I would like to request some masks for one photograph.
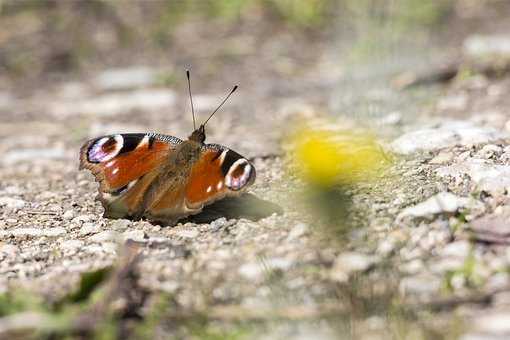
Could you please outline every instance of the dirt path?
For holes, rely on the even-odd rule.
[[[254,159],[258,177],[247,203],[262,204],[255,215],[221,217],[205,223],[183,222],[174,227],[163,227],[145,222],[104,219],[100,204],[95,201],[97,186],[90,174],[78,171],[78,149],[86,139],[108,133],[155,131],[183,137],[189,135],[191,123],[184,86],[161,87],[160,80],[166,69],[132,66],[119,70],[108,70],[65,82],[55,82],[18,97],[15,91],[0,92],[0,155],[0,292],[13,292],[22,288],[54,301],[76,289],[82,274],[112,265],[118,257],[119,245],[129,239],[139,242],[143,256],[138,265],[140,285],[155,297],[166,297],[157,318],[155,335],[252,337],[293,338],[381,337],[451,338],[464,334],[466,339],[490,336],[505,338],[508,334],[510,274],[508,189],[510,185],[509,104],[510,79],[507,72],[495,77],[491,74],[476,74],[444,84],[401,91],[389,86],[386,77],[355,80],[327,68],[332,63],[326,59],[290,80],[280,77],[266,87],[252,83],[256,78],[250,70],[240,75],[241,91],[210,124],[208,141],[224,144]],[[350,223],[354,227],[344,240],[336,240],[305,207],[302,182],[295,178],[280,146],[293,121],[304,118],[322,128],[337,129],[362,125],[369,118],[385,147],[400,156],[379,182],[360,183],[349,193],[353,208]],[[213,107],[224,92],[211,93],[198,84],[194,98],[201,118]],[[326,118],[329,111],[340,113],[332,119]],[[309,75],[320,74],[319,81]],[[152,315],[148,306],[144,315]],[[224,78],[221,85],[230,86]]]

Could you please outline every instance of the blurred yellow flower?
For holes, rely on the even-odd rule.
[[[293,150],[293,160],[299,174],[305,181],[322,186],[351,183],[372,178],[391,163],[389,155],[385,153],[373,136],[365,132],[328,131],[306,127],[299,129],[291,138],[291,143]]]

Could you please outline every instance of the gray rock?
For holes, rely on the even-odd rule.
[[[95,223],[91,222],[87,222],[83,224],[80,230],[80,235],[85,235],[94,234],[100,232],[101,228]]]
[[[133,230],[125,232],[124,232],[122,236],[126,240],[130,239],[136,241],[140,242],[146,240],[147,238],[147,236],[144,231],[140,230]]]
[[[23,200],[10,197],[7,197],[3,196],[5,197],[0,197],[0,207],[6,207],[12,209],[21,209],[26,206],[26,202]]]
[[[470,57],[476,58],[488,56],[498,56],[503,57],[510,58],[510,35],[480,35],[472,35],[465,39],[463,46],[465,53]]]
[[[288,238],[290,240],[298,239],[299,238],[304,235],[308,232],[308,225],[304,223],[298,223],[293,227],[289,233]]]
[[[436,174],[440,177],[450,177],[460,181],[464,175],[469,176],[474,183],[477,184],[478,188],[489,192],[501,192],[510,187],[510,165],[503,165],[491,164],[482,159],[469,159],[464,162],[443,167],[436,169]]]
[[[490,214],[474,220],[470,222],[469,227],[472,232],[475,239],[485,242],[492,243],[510,244],[510,226],[508,222],[509,220],[508,214]]]
[[[401,265],[400,270],[405,273],[414,275],[424,270],[424,264],[422,260],[418,259],[414,259]]]
[[[76,216],[76,217],[72,219],[72,223],[79,224],[87,222],[90,222],[95,220],[95,217],[96,216],[88,214],[90,215],[82,215]]]
[[[403,135],[391,143],[390,147],[394,152],[405,155],[423,151],[431,151],[453,145],[455,145],[458,139],[457,135],[453,131],[433,129],[424,129],[422,130],[410,132]]]
[[[273,258],[269,259],[265,259],[262,261],[246,263],[239,267],[238,272],[241,276],[248,280],[253,280],[255,281],[263,279],[265,275],[270,273],[271,270],[280,269],[278,270],[287,271],[292,265],[292,261],[284,258]]]
[[[454,158],[453,153],[449,152],[441,152],[428,162],[431,164],[443,164],[451,162],[453,159]]]
[[[406,208],[398,215],[397,220],[400,220],[406,217],[431,217],[438,214],[445,213],[456,213],[460,208],[468,206],[469,202],[469,198],[460,197],[448,192],[441,192],[429,198],[425,201],[414,206]]]
[[[17,245],[7,244],[0,244],[0,254],[4,254],[9,257],[14,258],[18,255],[19,251],[19,247],[15,246]]]
[[[132,221],[124,219],[120,219],[116,220],[111,223],[111,227],[113,230],[121,232],[124,231],[132,225]]]
[[[196,229],[183,229],[185,230],[180,230],[175,232],[175,235],[182,238],[188,239],[192,239],[196,238],[199,234],[199,231]]]
[[[390,148],[397,153],[407,155],[418,152],[432,151],[456,145],[473,145],[486,143],[504,138],[506,134],[493,128],[487,127],[479,127],[470,122],[460,121],[452,121],[443,123],[435,128],[423,129],[406,133],[391,143]]]
[[[396,244],[395,240],[391,239],[383,239],[379,244],[377,248],[377,253],[382,255],[385,256],[389,255],[390,254],[395,250]]]
[[[114,231],[104,231],[97,234],[93,235],[88,238],[89,241],[94,242],[100,243],[105,242],[114,242],[118,241],[120,238],[120,234]]]
[[[63,228],[57,227],[55,228],[19,228],[7,231],[13,236],[16,237],[57,237],[66,234],[66,230]]]
[[[477,156],[483,159],[489,159],[501,152],[502,152],[502,148],[500,146],[492,144],[487,144],[489,145],[485,145],[477,154]]]
[[[455,257],[464,259],[468,256],[471,250],[472,246],[470,242],[465,240],[460,240],[462,241],[458,241],[451,243],[450,243],[440,250],[440,255],[444,257]]]
[[[423,274],[415,276],[407,277],[402,279],[399,285],[399,289],[402,294],[406,295],[410,294],[423,295],[435,294],[440,290],[441,286],[441,280],[437,277],[433,275],[427,274]]]
[[[449,257],[445,258],[442,258],[438,260],[435,260],[430,263],[430,270],[434,273],[443,274],[449,271],[456,271],[462,268],[465,264],[465,259],[457,257]],[[462,276],[463,281],[461,286],[464,284],[464,277]]]
[[[61,242],[60,247],[64,250],[72,251],[76,251],[83,247],[84,243],[83,241],[79,240],[68,240]]]
[[[102,90],[122,90],[153,85],[157,80],[159,72],[156,70],[146,66],[132,66],[127,68],[122,68],[108,69],[97,76],[93,81],[95,86]]]
[[[491,290],[502,290],[508,286],[510,282],[510,274],[506,272],[498,272],[493,275],[489,277],[486,287]]]
[[[247,280],[258,280],[263,276],[264,272],[264,268],[262,264],[257,262],[254,262],[250,263],[246,263],[239,267],[238,272],[239,274]]]
[[[372,266],[375,262],[375,258],[364,254],[353,252],[346,252],[339,255],[336,259],[331,270],[330,275],[331,279],[340,282],[346,282],[351,274],[355,272],[365,271]]]
[[[62,216],[63,219],[66,220],[72,220],[75,216],[75,214],[73,210],[67,210],[67,212],[66,210]]]
[[[228,222],[226,218],[222,217],[222,218],[217,219],[211,222],[210,225],[211,230],[216,231],[220,229],[224,226],[228,224]]]
[[[501,335],[503,334],[510,335],[510,310],[504,310],[499,312],[487,313],[483,313],[477,317],[477,321],[475,325],[477,331],[484,332]]]

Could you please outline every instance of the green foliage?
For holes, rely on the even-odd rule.
[[[73,303],[82,302],[88,299],[92,292],[97,289],[100,284],[104,282],[108,275],[111,271],[111,267],[107,267],[101,269],[90,272],[83,273],[81,278],[79,288],[74,292],[69,295],[66,300]]]
[[[351,59],[361,61],[378,56],[391,54],[399,46],[403,43],[415,43],[421,40],[425,40],[434,29],[442,24],[453,9],[454,0],[398,0],[388,1],[366,0],[346,1],[347,12],[352,14],[345,19],[351,18],[356,20],[350,24],[354,27],[357,35],[351,53]]]
[[[19,290],[21,291],[8,292],[0,295],[0,317],[12,314],[29,310],[32,311],[43,311],[46,309],[43,303],[43,299],[32,294],[28,292]]]
[[[321,26],[327,18],[328,11],[334,3],[339,3],[339,1],[315,0],[266,0],[266,2],[271,9],[282,18],[284,22],[293,26],[302,27],[314,27]]]
[[[454,283],[453,285],[454,280],[459,279],[464,281],[466,286],[472,288],[480,287],[484,283],[482,278],[478,275],[477,270],[477,266],[480,266],[481,264],[477,262],[473,249],[471,249],[470,253],[466,258],[462,266],[456,270],[447,271],[445,275],[444,282],[445,288],[450,292],[455,290]]]

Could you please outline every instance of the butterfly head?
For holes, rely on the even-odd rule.
[[[189,140],[197,142],[201,144],[203,144],[206,138],[205,131],[205,127],[202,123],[198,129],[194,130],[190,136],[188,138]]]

